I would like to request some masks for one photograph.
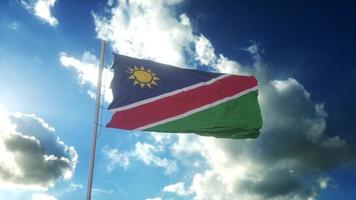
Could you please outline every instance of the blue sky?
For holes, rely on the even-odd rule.
[[[259,81],[259,97],[264,123],[260,136],[254,140],[230,140],[179,134],[140,133],[103,128],[99,130],[93,187],[93,200],[122,199],[144,199],[148,200],[177,199],[237,199],[248,200],[271,199],[356,199],[353,187],[356,183],[356,141],[354,123],[356,116],[355,106],[356,96],[352,92],[356,85],[355,40],[356,30],[353,24],[356,18],[356,4],[351,2],[300,1],[296,2],[274,1],[186,1],[182,0],[134,1],[4,0],[0,4],[0,199],[26,200],[81,199],[85,198],[94,107],[94,98],[99,51],[99,38],[107,41],[105,60],[103,107],[107,106],[111,99],[111,92],[108,86],[113,75],[109,69],[113,59],[111,51],[183,67],[230,73],[255,75]],[[110,112],[104,108],[100,122],[104,125],[110,118]]]

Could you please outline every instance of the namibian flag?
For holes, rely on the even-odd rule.
[[[262,125],[262,120],[257,99],[258,94],[257,81],[253,76],[243,76],[208,72],[189,69],[184,69],[151,61],[114,54],[114,77],[112,81],[111,86],[113,93],[113,101],[108,108],[114,113],[108,127],[130,130],[137,130],[158,132],[179,133],[194,133],[205,136],[212,136],[222,138],[256,138]]]

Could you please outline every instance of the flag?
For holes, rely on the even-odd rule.
[[[262,125],[262,120],[257,98],[258,94],[257,81],[253,76],[244,76],[209,72],[190,69],[184,69],[147,60],[134,58],[122,55],[114,54],[114,76],[111,85],[113,96],[113,100],[108,109],[113,112],[112,120],[106,125],[111,128],[116,128],[128,130],[136,130],[157,132],[178,133],[193,133],[205,136],[211,136],[221,138],[256,138],[259,134],[259,130]]]

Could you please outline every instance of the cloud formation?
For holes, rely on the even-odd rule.
[[[261,199],[316,199],[321,190],[327,189],[330,179],[327,175],[327,171],[336,167],[351,165],[356,163],[356,148],[348,144],[337,136],[333,137],[326,136],[326,121],[327,115],[322,104],[315,103],[311,100],[311,96],[297,80],[290,78],[283,80],[268,80],[265,74],[258,74],[260,81],[259,97],[264,121],[262,132],[257,140],[219,140],[207,138],[180,135],[177,143],[171,148],[178,158],[191,154],[200,154],[208,165],[206,170],[195,174],[192,179],[189,187],[181,189],[193,191],[195,199]],[[193,150],[185,148],[188,144],[194,146]]]
[[[76,58],[68,55],[64,52],[60,52],[59,59],[62,65],[67,68],[71,68],[75,69],[78,74],[79,81],[81,86],[85,85],[89,86],[88,95],[92,98],[96,97],[95,87],[96,88],[98,77],[98,70],[99,62],[95,55],[88,51],[85,51],[83,54],[81,59]],[[102,91],[102,95],[104,95],[104,100],[107,102],[111,102],[113,97],[112,98],[112,93],[110,88],[110,84],[113,76],[113,74],[108,68],[104,68],[103,73],[102,86],[103,90]]]
[[[33,14],[39,19],[44,22],[50,24],[48,25],[54,26],[58,25],[58,22],[56,18],[54,17],[53,16],[51,12],[51,8],[53,8],[56,1],[57,0],[20,0],[21,5],[26,9]]]
[[[110,173],[118,166],[122,167],[125,169],[129,166],[130,162],[130,153],[126,152],[121,153],[118,149],[110,149],[110,148],[106,146],[102,149],[102,154],[103,152],[104,156],[109,162],[106,166],[106,170]]]
[[[45,190],[53,186],[56,181],[60,179],[70,179],[75,169],[78,157],[74,147],[68,146],[55,135],[55,130],[42,119],[32,114],[14,113],[7,113],[3,107],[0,111],[0,150],[0,185],[4,187],[11,187],[27,189],[40,189]]]
[[[145,1],[133,1],[119,0],[116,7],[112,8],[110,12],[110,19],[97,14],[93,14],[97,32],[99,38],[103,39],[111,43],[114,51],[126,55],[141,58],[145,58],[169,64],[181,66],[186,66],[184,54],[191,52],[190,42],[194,39],[189,19],[184,13],[176,17],[176,13],[171,11],[172,6],[179,4],[182,0],[167,0]]]
[[[45,194],[43,193],[34,193],[32,196],[32,200],[57,200],[57,198],[53,197],[55,196]]]
[[[178,183],[170,185],[165,186],[163,189],[164,192],[170,192],[175,193],[179,196],[185,196],[191,194],[191,191],[188,191],[184,188],[186,188],[184,182],[178,182]]]
[[[164,169],[166,174],[170,174],[176,171],[177,167],[175,162],[168,159],[159,157],[160,156],[154,155],[160,152],[166,151],[163,146],[158,145],[154,146],[152,144],[137,142],[134,149],[130,151],[121,152],[120,153],[118,149],[110,148],[106,146],[102,149],[105,159],[109,162],[106,168],[108,172],[112,172],[115,168],[119,166],[125,169],[130,165],[130,159],[135,159],[143,162],[145,165],[159,167]]]
[[[183,67],[192,64],[209,65],[209,69],[220,72],[255,75],[259,81],[259,97],[264,123],[260,137],[254,140],[228,140],[202,137],[191,135],[180,135],[170,138],[168,143],[165,137],[154,136],[154,143],[136,143],[134,150],[121,152],[115,149],[108,148],[106,157],[109,162],[110,170],[116,166],[129,167],[129,159],[135,158],[142,160],[145,164],[159,166],[168,170],[163,166],[168,166],[164,159],[155,155],[163,151],[172,155],[176,160],[168,160],[173,163],[178,163],[193,169],[194,173],[188,173],[177,183],[173,183],[162,188],[163,193],[174,193],[178,196],[189,196],[194,199],[222,199],[226,200],[233,199],[258,200],[262,199],[277,200],[283,199],[310,200],[316,199],[321,190],[326,190],[332,181],[327,172],[331,169],[355,164],[356,158],[356,149],[337,136],[331,137],[327,136],[327,114],[322,103],[313,102],[311,95],[298,80],[291,77],[275,81],[273,73],[262,59],[260,45],[254,41],[250,46],[240,49],[250,53],[253,63],[245,66],[215,51],[213,44],[202,34],[195,34],[186,13],[177,13],[176,6],[182,1],[127,1],[121,0],[107,13],[106,17],[97,14],[93,14],[97,33],[99,38],[109,41],[115,51],[126,55],[154,60]]]
[[[144,200],[163,200],[161,198],[157,197],[153,198],[147,198]]]

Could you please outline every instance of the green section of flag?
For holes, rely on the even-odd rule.
[[[257,99],[258,94],[257,90],[246,94],[240,97],[215,106],[198,112],[183,118],[145,129],[145,131],[181,133],[194,133],[205,136],[211,136],[219,138],[232,138],[236,139],[247,138],[256,138],[259,134],[259,130],[262,126],[262,119],[260,110]]]

